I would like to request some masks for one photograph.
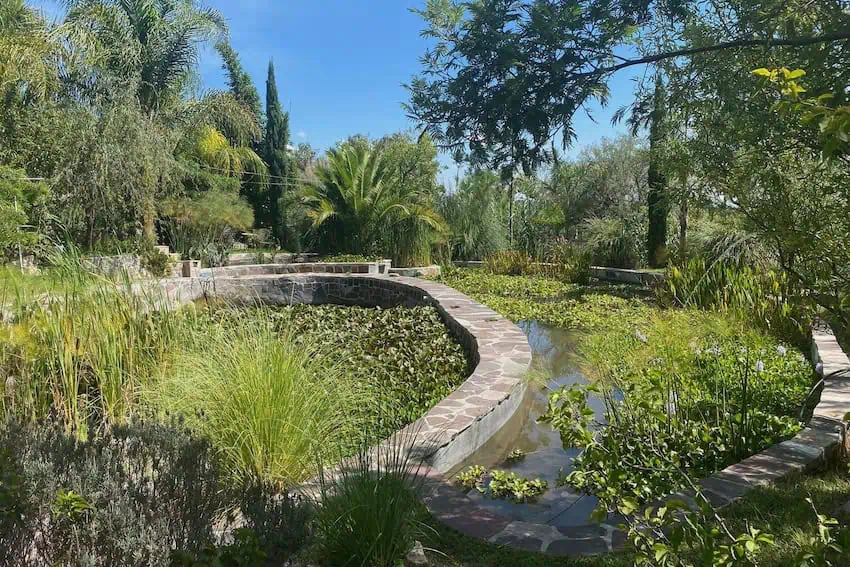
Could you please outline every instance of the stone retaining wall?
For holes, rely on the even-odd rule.
[[[435,282],[411,278],[361,274],[313,274],[272,274],[213,278],[209,277],[162,280],[160,285],[171,305],[188,303],[206,296],[226,298],[233,301],[260,302],[271,304],[324,303],[388,307],[400,305],[432,305],[440,312],[445,324],[466,350],[474,368],[467,380],[420,419],[405,428],[404,432],[412,435],[417,454],[427,458],[429,470],[438,475],[446,472],[459,464],[492,437],[514,413],[521,403],[526,390],[524,375],[530,366],[532,355],[525,334],[515,325],[495,312],[453,289]]]
[[[314,253],[290,253],[280,252],[276,253],[268,252],[241,252],[228,254],[227,266],[255,265],[254,264],[276,263],[287,264],[301,262],[315,262],[319,255]]]
[[[198,277],[205,278],[228,278],[282,274],[319,274],[326,273],[349,274],[387,274],[391,265],[391,261],[383,261],[379,262],[314,262],[265,264],[255,264],[201,269]]]
[[[604,281],[622,283],[635,284],[649,286],[664,280],[665,276],[664,272],[660,271],[627,269],[596,266],[591,266],[589,269],[591,277]],[[486,262],[480,261],[456,261],[452,263],[457,267],[476,268],[483,268]],[[544,263],[539,265],[553,265]]]

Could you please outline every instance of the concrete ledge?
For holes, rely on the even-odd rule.
[[[390,260],[371,262],[309,262],[262,264],[251,264],[201,269],[198,274],[199,278],[218,279],[283,274],[321,274],[326,273],[335,274],[387,274],[391,266]]]
[[[664,272],[644,270],[638,270],[593,266],[589,268],[591,277],[604,281],[650,286],[664,280],[665,276]]]
[[[408,277],[423,278],[435,278],[441,276],[441,267],[438,265],[432,265],[423,267],[403,268],[393,267],[389,268],[389,274]]]
[[[616,268],[596,266],[590,266],[589,271],[591,277],[603,281],[650,286],[665,280],[665,275],[663,271],[658,271]],[[456,261],[452,263],[457,267],[470,268],[482,268],[486,265],[484,261]],[[536,265],[547,266],[551,266],[554,264],[538,263]]]

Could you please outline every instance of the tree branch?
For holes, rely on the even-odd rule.
[[[850,31],[844,31],[803,38],[791,39],[743,39],[719,43],[715,45],[684,49],[661,53],[635,59],[630,59],[616,65],[606,67],[602,67],[580,74],[580,76],[590,76],[611,73],[633,66],[651,63],[667,59],[743,47],[768,47],[785,46],[798,47],[845,40],[850,40]]]

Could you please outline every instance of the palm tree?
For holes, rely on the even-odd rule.
[[[326,163],[321,164],[316,171],[317,181],[304,189],[303,198],[320,250],[358,254],[390,254],[394,262],[402,265],[429,260],[431,244],[447,232],[446,222],[430,207],[426,196],[404,187],[394,186],[387,182],[386,171],[381,162],[381,155],[375,153],[364,144],[347,144],[329,151]]]
[[[67,21],[70,27],[71,41],[95,60],[94,75],[109,74],[135,83],[139,104],[148,114],[154,114],[168,103],[180,100],[180,96],[196,67],[200,44],[227,36],[227,26],[224,18],[216,9],[199,7],[194,0],[65,0],[69,10]]]
[[[4,0],[0,5],[0,94],[5,94],[9,88],[19,88],[31,95],[42,95],[58,84],[57,68],[54,57],[58,51],[59,43],[38,12],[25,5],[24,0]]]

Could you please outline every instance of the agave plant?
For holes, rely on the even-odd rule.
[[[431,207],[427,196],[407,187],[390,184],[380,155],[361,145],[345,145],[340,148],[329,151],[326,163],[320,166],[316,172],[318,180],[305,188],[302,196],[320,250],[356,254],[390,254],[396,264],[404,265],[430,260],[430,246],[449,230],[438,213]]]

